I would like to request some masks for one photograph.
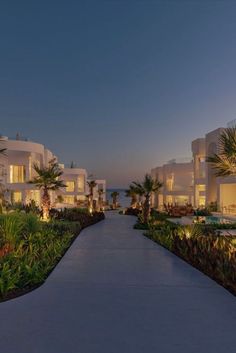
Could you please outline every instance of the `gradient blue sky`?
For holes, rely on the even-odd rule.
[[[56,153],[62,162],[74,161],[98,177],[107,179],[110,186],[126,186],[132,180],[141,178],[150,168],[174,157],[191,156],[190,141],[236,118],[236,1],[231,1],[114,1],[23,1],[8,1],[0,1],[0,134],[14,136],[16,132],[45,144]]]

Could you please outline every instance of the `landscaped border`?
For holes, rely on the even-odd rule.
[[[23,288],[17,288],[13,290],[8,292],[4,297],[0,297],[0,304],[7,301],[20,297],[29,293],[37,289],[45,283],[50,275],[63,258],[74,242],[84,229],[94,225],[104,220],[106,218],[105,217],[104,213],[100,213],[100,217],[91,218],[91,222],[89,224],[85,225],[84,224],[78,232],[72,236],[68,245],[64,250],[61,255],[55,262],[54,266],[51,269],[46,275],[45,279],[42,281],[34,285],[30,286],[30,285]],[[69,222],[72,223],[74,222]]]
[[[209,271],[204,267],[203,266],[199,266],[193,259],[188,258],[184,256],[180,253],[174,250],[173,250],[164,244],[157,240],[152,237],[150,232],[146,232],[142,234],[147,237],[151,240],[155,242],[171,253],[183,260],[185,262],[201,272],[213,280],[227,290],[236,297],[236,285],[234,286],[221,280],[220,278],[213,273]]]

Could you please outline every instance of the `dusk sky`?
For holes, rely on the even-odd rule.
[[[38,1],[1,1],[0,10],[0,112],[0,134],[12,137],[18,132],[32,140],[43,143],[56,154],[61,162],[68,163],[73,160],[78,166],[86,168],[98,178],[106,178],[110,187],[125,187],[132,181],[140,178],[153,167],[175,157],[191,156],[191,141],[220,126],[226,126],[227,122],[236,118],[236,1],[128,1]]]

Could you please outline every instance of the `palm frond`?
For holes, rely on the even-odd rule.
[[[4,148],[2,149],[0,149],[0,154],[5,155],[6,155],[6,150],[8,149]]]
[[[219,138],[219,142],[218,147],[219,152],[207,157],[206,161],[211,164],[211,166],[215,173],[216,177],[226,177],[232,175],[236,175],[236,127],[231,127],[233,128],[228,128],[223,131]]]

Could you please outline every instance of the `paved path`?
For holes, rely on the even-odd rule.
[[[105,221],[83,231],[66,255],[42,287],[27,295],[11,301],[0,304],[0,353],[155,353],[236,353],[236,298],[205,276],[145,237],[140,232],[132,229],[134,218],[126,216],[120,216],[110,212]]]

